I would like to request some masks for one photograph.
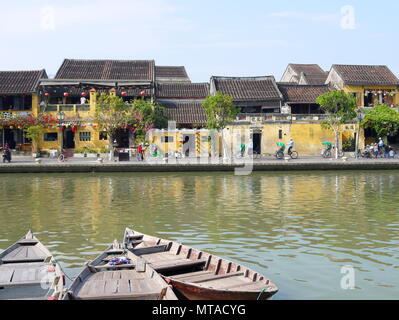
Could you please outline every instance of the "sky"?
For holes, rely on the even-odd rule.
[[[277,1],[257,0],[238,1],[234,0],[96,0],[86,1],[32,0],[0,1],[0,70],[31,70],[46,69],[49,76],[54,76],[64,59],[110,59],[155,60],[157,65],[184,65],[193,82],[208,82],[211,76],[254,76],[273,75],[279,81],[288,63],[317,63],[328,72],[332,64],[372,64],[387,65],[399,78],[399,23],[397,17],[399,10],[399,2],[395,0],[381,0],[377,2],[369,0],[324,1],[316,0],[281,0]]]

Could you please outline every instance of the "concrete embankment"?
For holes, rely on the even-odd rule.
[[[243,170],[243,165],[235,164],[157,164],[139,163],[135,162],[131,163],[96,163],[92,162],[88,163],[44,163],[40,164],[32,163],[26,163],[0,164],[0,174],[15,173],[89,173],[112,172],[233,172],[237,170],[237,174],[247,174],[252,172],[265,171],[302,171],[325,170],[399,170],[399,161],[393,160],[353,160],[345,162],[341,161],[303,161],[282,162],[272,161],[268,162],[256,163],[252,165],[247,165]]]

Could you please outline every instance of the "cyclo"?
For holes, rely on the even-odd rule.
[[[283,159],[284,157],[284,153],[286,146],[284,143],[276,143],[277,147],[278,145],[278,150],[276,151],[275,156],[278,159]]]
[[[324,146],[322,151],[321,154],[323,158],[330,158],[332,155],[331,151],[332,151],[333,146],[331,142],[323,142],[322,145]]]
[[[286,145],[283,143],[276,143],[278,147],[278,149],[275,154],[275,157],[278,159],[283,159],[284,157],[284,152],[286,148]],[[293,159],[297,159],[298,157],[298,153],[295,151],[291,151],[288,155]]]

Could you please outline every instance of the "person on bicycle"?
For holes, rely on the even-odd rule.
[[[292,138],[291,137],[289,144],[288,155],[291,155],[292,153],[292,149],[293,149],[295,144]]]

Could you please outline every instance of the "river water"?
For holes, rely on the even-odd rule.
[[[322,172],[256,173],[249,176],[236,176],[232,173],[88,174],[0,175],[0,249],[6,248],[31,229],[52,252],[70,278],[76,276],[84,263],[91,260],[116,238],[121,241],[125,227],[129,226],[141,232],[184,243],[234,261],[241,262],[272,279],[281,290],[273,299],[399,299],[399,172]],[[353,284],[355,289],[348,289]]]

